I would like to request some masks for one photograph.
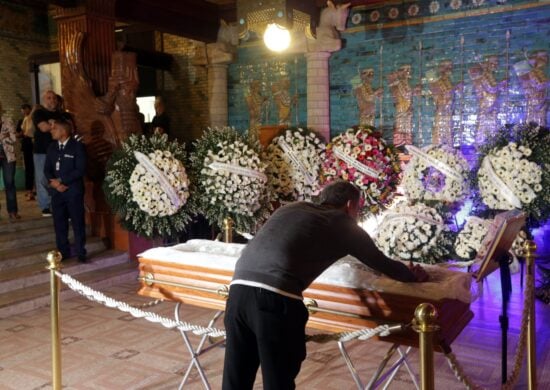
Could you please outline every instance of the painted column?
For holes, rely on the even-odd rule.
[[[331,54],[330,52],[322,51],[317,52],[309,52],[305,54],[307,62],[307,126],[315,131],[320,135],[325,138],[326,141],[330,140],[330,104],[329,81],[329,67],[328,60]]]
[[[238,39],[236,35],[236,42],[228,42],[218,39],[218,42],[207,44],[206,47],[205,56],[196,64],[205,64],[208,69],[209,120],[210,126],[222,127],[228,125],[228,104],[227,79],[228,65],[234,61],[236,53],[236,46]],[[222,22],[221,32],[226,27]]]
[[[209,102],[209,121],[211,126],[219,127],[228,126],[228,107],[227,84],[227,74],[228,64],[212,64],[208,65],[208,80]]]

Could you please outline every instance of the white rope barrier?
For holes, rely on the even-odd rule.
[[[161,316],[155,313],[141,310],[126,303],[118,301],[90,288],[73,278],[69,275],[56,271],[56,275],[72,290],[79,293],[88,299],[102,304],[108,307],[117,309],[121,311],[126,312],[137,318],[143,318],[151,322],[160,324],[169,329],[177,328],[181,331],[190,331],[197,335],[208,335],[212,337],[221,337],[225,336],[225,331],[213,328],[207,328],[191,324],[185,322],[172,320]]]
[[[529,311],[532,306],[534,297],[533,291],[534,289],[534,277],[528,273],[526,283],[526,289],[524,293],[524,305],[521,322],[520,334],[514,358],[514,364],[512,372],[507,378],[506,383],[502,384],[502,390],[509,390],[513,389],[519,377],[519,376],[526,350],[527,342],[527,335],[529,316]],[[466,388],[470,390],[479,390],[484,389],[480,386],[474,384],[470,377],[464,372],[464,369],[458,361],[454,353],[451,352],[445,355],[449,365],[458,380],[465,385]]]
[[[107,307],[116,309],[128,313],[137,318],[141,318],[154,323],[158,323],[166,328],[171,329],[176,328],[184,332],[190,331],[194,334],[199,336],[206,335],[217,339],[225,337],[226,332],[220,329],[203,327],[180,321],[177,321],[163,317],[153,312],[144,311],[136,307],[107,296],[87,286],[70,276],[59,271],[55,271],[56,275],[72,290],[92,301],[102,304]],[[306,336],[306,341],[310,341],[320,343],[325,343],[329,341],[338,341],[345,342],[355,339],[363,341],[378,335],[382,337],[388,335],[392,332],[403,329],[401,325],[395,326],[381,325],[375,328],[367,328],[350,332],[344,332],[328,334],[318,334]],[[141,307],[153,306],[163,301],[161,300],[156,300],[145,304]]]
[[[367,340],[375,336],[380,335],[381,337],[389,335],[392,330],[395,330],[395,327],[391,327],[388,325],[381,325],[375,328],[367,328],[351,332],[344,332],[329,334],[324,334],[306,335],[306,341],[310,341],[320,343],[326,343],[330,341],[334,341],[345,342],[349,341],[353,339],[357,339],[363,341]]]

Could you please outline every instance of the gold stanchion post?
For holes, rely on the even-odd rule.
[[[223,221],[223,234],[224,242],[228,243],[232,242],[233,222],[233,221],[230,217],[226,217]]]
[[[61,360],[60,327],[59,324],[59,299],[60,283],[55,271],[61,270],[61,253],[57,251],[50,251],[47,256],[48,265],[47,269],[50,269],[50,275],[51,319],[51,336],[52,358],[52,386],[54,390],[62,390]]]
[[[421,380],[421,390],[432,390],[435,388],[434,383],[434,365],[433,340],[434,332],[439,331],[439,326],[435,324],[438,314],[436,309],[432,304],[426,303],[422,303],[415,309],[415,317],[413,321],[413,328],[419,335],[420,358]]]
[[[528,355],[527,358],[528,380],[528,390],[534,390],[537,388],[536,367],[536,344],[535,335],[536,331],[535,308],[535,302],[534,297],[531,297],[528,317],[527,342]],[[529,240],[525,243],[527,271],[528,278],[533,281],[535,277],[534,273],[535,271],[534,267],[535,255],[537,247],[534,241]]]

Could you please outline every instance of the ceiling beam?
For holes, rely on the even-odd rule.
[[[220,17],[220,9],[217,5],[199,0],[174,1],[168,0],[116,0],[116,6],[115,13],[117,20],[128,22],[147,24],[156,30],[205,42],[213,42],[216,40]]]

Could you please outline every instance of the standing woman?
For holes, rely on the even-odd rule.
[[[13,121],[9,118],[3,115],[3,110],[0,102],[1,127],[0,128],[0,168],[1,166],[6,198],[7,209],[10,220],[14,220],[19,219],[16,194],[15,181],[15,172],[16,158],[15,153],[16,131]]]

